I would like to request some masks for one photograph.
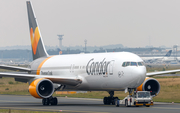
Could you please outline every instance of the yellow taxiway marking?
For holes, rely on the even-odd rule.
[[[81,111],[67,110],[55,110],[45,109],[41,109],[27,108],[29,109],[25,108],[21,108],[11,107],[0,107],[0,109],[8,109],[21,110],[25,110],[38,111],[48,111],[52,112],[50,111],[55,112],[71,112],[82,113],[86,112],[87,113],[110,113],[108,112],[97,112],[93,111],[95,112],[91,111]]]

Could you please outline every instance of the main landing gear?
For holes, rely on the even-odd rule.
[[[111,95],[108,97],[104,97],[103,101],[104,105],[111,105],[109,104],[115,105],[115,100],[119,98],[117,97],[113,97],[114,95],[114,91],[109,91],[108,93]]]
[[[52,97],[52,96],[48,98],[43,98],[42,100],[42,104],[45,105],[57,105],[58,103],[58,99],[56,97]],[[65,85],[61,85],[57,84],[57,86],[54,91],[54,92],[58,90],[63,90],[66,86]]]
[[[57,105],[58,103],[58,101],[56,97],[51,97],[49,98],[43,98],[42,100],[42,104],[45,105]]]

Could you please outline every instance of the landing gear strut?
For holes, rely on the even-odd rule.
[[[134,91],[136,91],[136,88],[128,88],[129,95],[134,95]]]
[[[104,105],[111,105],[109,104],[115,105],[115,99],[118,99],[118,97],[113,97],[114,95],[114,91],[109,91],[110,96],[108,97],[104,97],[103,101]]]
[[[58,101],[56,97],[51,97],[49,98],[43,98],[42,100],[42,104],[45,105],[57,105],[58,103]]]

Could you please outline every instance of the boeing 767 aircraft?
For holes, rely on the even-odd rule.
[[[127,52],[107,53],[97,53],[85,54],[63,55],[59,55],[49,56],[44,46],[43,41],[35,15],[30,1],[27,1],[27,9],[29,22],[30,36],[32,48],[33,58],[33,62],[26,68],[17,67],[13,66],[9,66],[1,65],[0,68],[12,70],[17,70],[27,72],[29,74],[10,73],[4,73],[0,72],[0,78],[5,77],[13,77],[16,81],[25,82],[29,82],[29,92],[33,97],[42,99],[42,105],[57,105],[58,101],[56,97],[52,97],[53,93],[57,90],[63,90],[99,91],[105,91],[109,92],[110,96],[108,97],[104,97],[104,104],[114,104],[113,100],[118,97],[113,97],[115,91],[123,91],[131,93],[134,90],[138,90],[151,91],[151,95],[154,96],[158,94],[160,90],[160,85],[158,81],[153,78],[147,77],[161,74],[172,73],[180,72],[180,70],[175,70],[165,71],[159,72],[147,73],[143,61],[140,57],[135,54]]]

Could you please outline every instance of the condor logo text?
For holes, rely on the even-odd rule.
[[[90,75],[108,75],[106,74],[112,75],[113,73],[113,68],[114,60],[108,61],[105,60],[105,58],[101,61],[100,62],[96,61],[95,62],[93,57],[87,64],[86,69],[87,74]]]

